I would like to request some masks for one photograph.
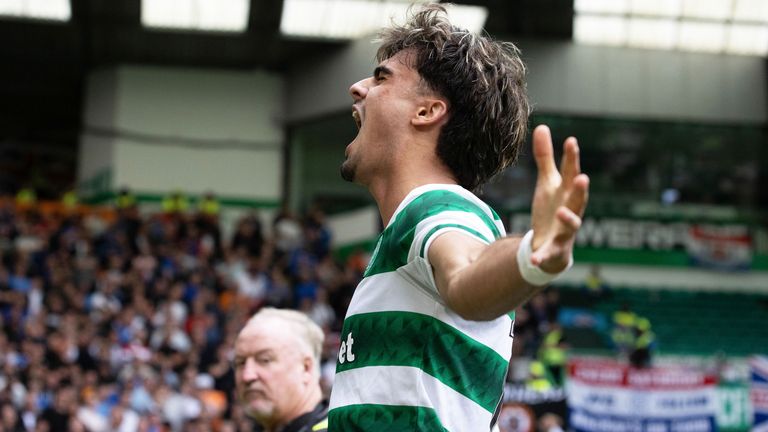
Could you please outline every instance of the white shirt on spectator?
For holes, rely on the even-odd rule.
[[[242,268],[236,268],[233,274],[233,277],[238,287],[238,292],[242,295],[253,300],[261,300],[264,298],[268,284],[268,278],[264,273],[260,272],[253,274]]]

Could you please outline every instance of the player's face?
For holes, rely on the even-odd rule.
[[[395,152],[399,150],[392,146],[401,142],[411,128],[410,121],[423,86],[418,72],[410,66],[410,51],[402,51],[381,63],[375,69],[373,75],[352,85],[349,90],[354,101],[352,115],[359,129],[357,137],[346,147],[345,160],[341,168],[342,177],[346,180],[366,184],[376,175],[389,168]]]
[[[290,420],[297,406],[303,402],[303,397],[312,379],[311,372],[305,366],[304,358],[295,336],[291,334],[291,327],[275,320],[263,320],[260,324],[246,326],[239,335],[235,343],[235,368],[236,390],[239,401],[246,414],[265,424],[280,424]]]

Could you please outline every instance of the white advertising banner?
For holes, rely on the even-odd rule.
[[[707,432],[716,430],[717,395],[715,378],[696,371],[677,368],[659,368],[637,369],[612,361],[574,360],[569,363],[569,379],[567,384],[568,402],[570,413],[570,425],[575,431],[594,432]]]

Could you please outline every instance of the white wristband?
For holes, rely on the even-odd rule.
[[[573,264],[573,258],[571,255],[567,267],[559,273],[552,274],[546,272],[539,267],[531,264],[532,246],[533,230],[529,230],[522,239],[519,245],[517,255],[517,262],[520,273],[523,279],[533,285],[540,286],[545,285],[552,281],[569,269]]]

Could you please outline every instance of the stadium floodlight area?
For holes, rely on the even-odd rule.
[[[49,21],[58,21],[65,22],[70,20],[71,16],[71,9],[70,0],[0,0],[0,18],[7,17],[14,18]]]
[[[335,40],[351,40],[372,34],[393,22],[400,23],[405,22],[408,9],[413,2],[409,0],[284,0],[280,28],[283,35],[300,38]],[[487,8],[480,6],[456,5],[446,5],[449,17],[455,25],[476,33],[482,30],[488,14]],[[418,0],[414,3],[426,3],[426,0]]]
[[[241,33],[246,30],[248,23],[250,0],[141,0],[141,19],[142,25],[148,28],[199,31]]]
[[[574,39],[577,43],[616,46],[760,56],[768,56],[768,1],[764,0],[575,0],[574,29]]]

